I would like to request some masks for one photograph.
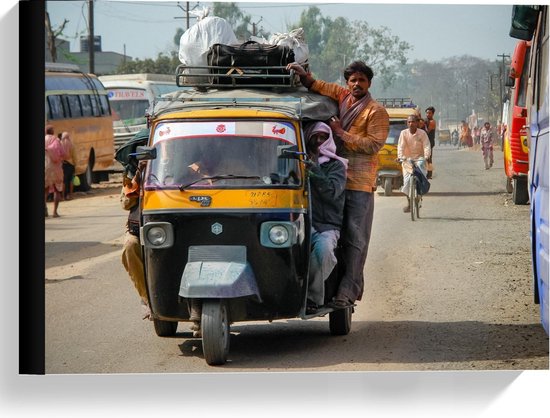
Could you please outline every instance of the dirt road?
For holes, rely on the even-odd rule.
[[[208,367],[204,361],[200,339],[192,338],[188,323],[181,323],[174,338],[157,338],[150,322],[141,320],[137,295],[120,263],[120,253],[126,213],[119,208],[118,195],[121,186],[116,180],[60,205],[61,218],[46,220],[46,373],[132,373],[348,371],[471,370],[548,370],[548,338],[540,324],[538,305],[534,305],[530,262],[528,206],[515,206],[506,192],[500,150],[496,154],[496,165],[490,170],[484,170],[480,153],[437,146],[434,156],[435,170],[430,192],[424,200],[420,220],[413,222],[402,211],[405,197],[376,195],[374,224],[366,270],[365,295],[357,305],[350,335],[333,338],[328,331],[328,318],[233,324],[229,362],[223,367]]]

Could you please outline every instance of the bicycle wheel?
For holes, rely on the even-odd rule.
[[[412,174],[410,179],[409,188],[409,207],[411,216],[411,220],[414,221],[415,219],[415,211],[416,185],[416,179],[414,175],[415,174]]]
[[[422,197],[420,195],[416,194],[415,200],[416,218],[419,219],[420,217],[420,210]]]

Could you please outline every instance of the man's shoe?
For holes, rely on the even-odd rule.
[[[192,321],[199,321],[201,320],[202,308],[202,301],[198,299],[191,299],[189,303],[190,305],[190,315],[189,319]]]
[[[410,206],[408,205],[404,207],[403,208],[403,212],[406,213],[410,213]]]
[[[193,332],[193,337],[197,338],[201,338],[202,336],[201,324],[200,321],[194,321],[192,325],[191,324],[191,329]]]
[[[343,309],[353,304],[349,301],[344,299],[332,299],[327,305],[328,307],[336,309]]]
[[[315,305],[310,305],[306,306],[306,312],[305,310],[306,315],[311,315],[315,314],[318,310],[318,307]]]

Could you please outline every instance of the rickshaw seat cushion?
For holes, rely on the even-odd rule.
[[[179,295],[186,298],[233,298],[256,295],[260,300],[260,295],[254,273],[251,266],[248,262],[218,261],[192,261],[187,263],[182,275],[180,287]]]

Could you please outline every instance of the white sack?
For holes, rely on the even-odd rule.
[[[207,16],[200,20],[187,30],[180,38],[179,59],[181,63],[190,66],[207,66],[207,52],[212,45],[217,43],[226,44],[237,44],[238,41],[229,23],[223,18]]]
[[[276,33],[271,36],[268,43],[275,45],[285,45],[289,47],[294,51],[295,61],[302,65],[307,64],[309,56],[309,51],[308,46],[305,41],[304,31],[301,27],[297,29],[295,29],[288,33]]]

